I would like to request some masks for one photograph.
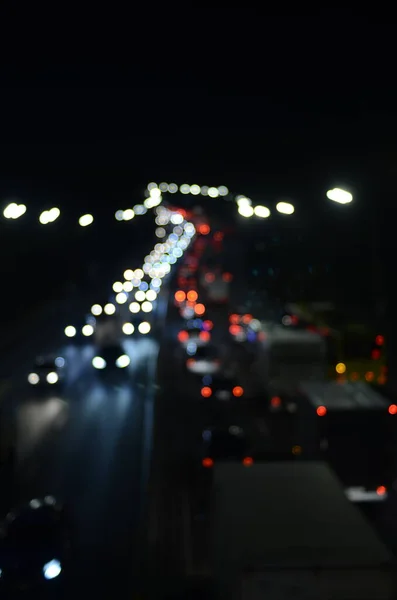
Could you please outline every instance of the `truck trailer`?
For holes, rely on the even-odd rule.
[[[395,597],[395,581],[392,559],[388,550],[356,507],[348,501],[337,478],[324,462],[274,462],[255,464],[249,468],[233,463],[219,463],[214,466],[213,476],[211,520],[212,525],[211,566],[216,597],[234,600],[288,600],[292,598],[346,600],[390,600]]]

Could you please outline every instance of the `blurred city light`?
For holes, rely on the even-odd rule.
[[[133,324],[131,323],[124,323],[122,327],[123,333],[126,335],[131,335],[133,334],[135,329]]]
[[[94,219],[92,215],[90,214],[85,214],[79,218],[79,225],[83,227],[89,226],[89,225],[93,223]]]
[[[276,206],[277,211],[282,214],[289,215],[293,214],[295,210],[294,206],[290,203],[286,202],[278,202]]]
[[[17,219],[26,213],[27,207],[26,209],[26,205],[22,204],[11,203],[4,209],[3,213],[4,217],[8,219]]]
[[[60,215],[60,209],[56,207],[55,207],[48,210],[44,211],[40,214],[39,218],[39,222],[42,224],[46,224],[54,222]]]
[[[335,189],[328,190],[326,196],[327,194],[327,198],[331,200],[340,204],[347,204],[352,202],[353,198],[352,194],[349,192],[345,190],[338,188],[333,188]]]
[[[67,326],[64,330],[65,335],[70,338],[74,337],[75,336],[77,332],[75,327],[73,326]]]
[[[238,211],[241,216],[248,218],[253,216],[254,214],[254,210],[250,205],[246,204],[241,204],[243,205],[238,206]]]
[[[126,221],[132,220],[135,216],[133,209],[127,209],[123,211],[123,220]]]
[[[138,327],[138,331],[142,334],[147,334],[150,332],[151,328],[150,324],[147,322],[141,322]]]
[[[270,215],[270,211],[267,207],[259,205],[255,207],[254,208],[254,213],[257,217],[264,218],[268,218]]]
[[[113,315],[116,311],[116,307],[111,303],[109,303],[105,305],[104,310],[105,313],[110,316],[111,315]]]

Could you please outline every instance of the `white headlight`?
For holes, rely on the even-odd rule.
[[[152,303],[148,301],[146,301],[142,303],[141,308],[143,312],[148,313],[152,311],[153,307]]]
[[[128,323],[124,323],[122,327],[123,333],[126,335],[132,335],[134,332],[134,326],[132,323],[126,322]]]
[[[143,302],[146,298],[145,292],[141,290],[140,290],[135,293],[135,299],[139,302]]]
[[[104,308],[104,312],[108,315],[113,315],[116,311],[116,307],[111,303],[107,303]]]
[[[40,379],[38,375],[39,374],[34,373],[30,373],[28,376],[28,381],[31,385],[35,385],[39,383]]]
[[[130,358],[126,355],[121,355],[116,361],[116,366],[119,368],[125,368],[129,366],[130,362]]]
[[[92,364],[94,368],[101,370],[106,368],[106,361],[101,357],[97,356],[92,359]]]
[[[128,299],[128,295],[124,292],[121,292],[116,295],[116,301],[118,304],[122,304],[126,303]]]
[[[94,316],[98,316],[101,315],[102,311],[102,307],[98,304],[95,304],[91,307],[91,311]]]
[[[123,283],[119,281],[115,281],[112,287],[114,292],[119,293],[122,291],[123,291]]]
[[[76,328],[73,326],[67,326],[64,331],[65,335],[70,338],[74,337],[76,334]]]
[[[61,572],[62,569],[59,560],[54,559],[44,565],[43,570],[43,574],[45,579],[50,580],[55,578],[58,577]]]
[[[136,314],[140,312],[140,304],[137,302],[132,302],[129,306],[129,308],[130,312]]]
[[[147,322],[143,322],[139,324],[138,329],[141,334],[147,334],[150,332],[151,328],[150,324]]]
[[[151,302],[155,301],[157,297],[157,293],[155,291],[151,289],[146,292],[146,299]]]
[[[49,384],[54,384],[58,382],[59,378],[58,374],[55,372],[50,372],[49,374],[48,372],[46,379]]]
[[[92,325],[86,324],[88,325],[83,326],[82,331],[83,335],[87,337],[93,335],[94,331],[94,329]]]

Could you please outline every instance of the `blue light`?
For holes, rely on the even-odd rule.
[[[147,291],[149,287],[148,283],[144,281],[139,285],[139,289],[142,291]]]
[[[210,386],[212,383],[212,376],[210,375],[205,375],[203,378],[203,385],[206,386]]]

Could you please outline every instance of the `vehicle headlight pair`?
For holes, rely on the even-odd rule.
[[[49,384],[54,384],[58,382],[59,378],[58,374],[54,371],[55,372],[49,372],[46,376],[46,382]],[[40,382],[40,378],[38,374],[36,373],[30,373],[28,376],[28,382],[32,385],[36,385]]]
[[[117,358],[115,363],[117,368],[124,368],[128,367],[130,363],[130,359],[127,355],[123,354]],[[101,370],[105,369],[107,365],[106,361],[102,357],[96,356],[92,359],[92,364],[95,369]]]

